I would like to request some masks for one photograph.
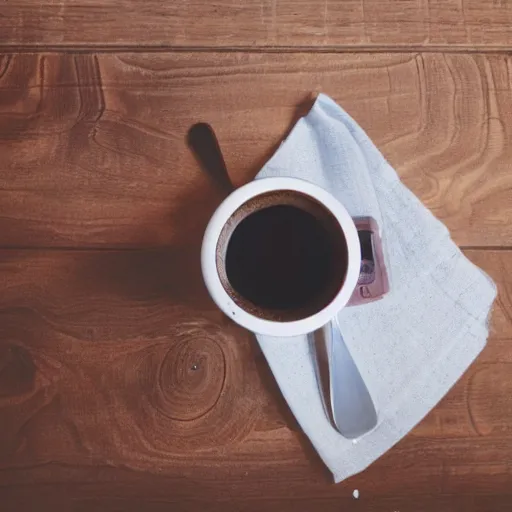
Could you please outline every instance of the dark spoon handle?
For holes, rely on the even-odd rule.
[[[234,187],[229,176],[225,162],[216,136],[211,126],[206,123],[197,123],[190,128],[187,137],[188,144],[194,153],[204,171],[208,173],[225,192],[229,193],[233,191]]]

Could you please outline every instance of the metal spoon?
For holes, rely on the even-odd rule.
[[[345,437],[351,439],[359,437],[373,428],[377,423],[377,414],[369,392],[359,371],[342,337],[337,318],[334,318],[326,327],[328,334],[327,339],[329,344],[328,355],[330,406],[334,424],[338,431]],[[206,123],[197,123],[190,128],[187,139],[189,146],[195,154],[204,170],[213,177],[226,193],[232,192],[235,188],[229,176],[225,162],[217,139],[211,126]]]
[[[328,352],[329,366],[329,380],[330,398],[333,421],[338,431],[345,437],[351,439],[358,438],[375,427],[377,423],[377,413],[369,391],[343,339],[337,318],[330,321],[330,348]]]

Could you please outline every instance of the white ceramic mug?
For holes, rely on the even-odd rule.
[[[349,301],[359,278],[361,258],[361,251],[357,229],[351,217],[341,203],[327,191],[306,181],[294,178],[279,177],[257,179],[237,189],[227,197],[215,212],[208,225],[203,239],[201,261],[204,280],[211,296],[220,309],[233,320],[254,333],[275,336],[294,336],[310,333],[329,323],[335,316]],[[332,300],[322,309],[307,317],[291,321],[274,321],[255,316],[235,303],[222,284],[217,267],[217,248],[223,228],[234,213],[248,201],[260,195],[278,191],[294,191],[310,197],[331,213],[341,229],[345,238],[347,254],[345,277],[341,286]]]

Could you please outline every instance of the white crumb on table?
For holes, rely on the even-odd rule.
[[[353,492],[353,497],[356,499],[360,498],[359,497],[359,490],[357,489],[356,488]]]

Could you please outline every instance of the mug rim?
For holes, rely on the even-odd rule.
[[[310,182],[298,178],[282,177],[267,177],[257,179],[235,190],[224,200],[214,213],[207,226],[203,239],[201,253],[201,264],[204,282],[213,300],[222,311],[235,322],[253,332],[259,334],[282,337],[296,336],[312,332],[326,324],[347,304],[356,286],[360,271],[360,245],[357,230],[353,220],[343,205],[328,191]],[[223,228],[234,212],[249,200],[261,194],[281,190],[289,190],[301,193],[317,201],[333,215],[344,234],[347,248],[347,267],[344,281],[334,298],[321,310],[307,317],[297,320],[281,322],[260,318],[248,312],[236,304],[224,288],[218,273],[216,262],[217,244]]]

